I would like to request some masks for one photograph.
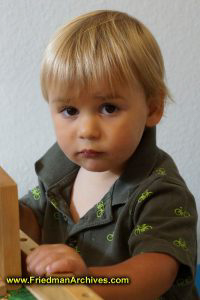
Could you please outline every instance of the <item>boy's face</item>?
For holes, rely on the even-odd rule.
[[[86,90],[82,90],[80,94],[76,96],[76,88],[71,88],[67,95],[60,91],[49,91],[49,103],[58,143],[60,147],[67,157],[74,162],[87,170],[96,172],[109,171],[116,174],[121,174],[127,161],[135,151],[141,139],[144,129],[147,124],[149,116],[149,108],[147,104],[145,94],[143,89],[138,82],[131,88],[119,86],[115,89],[115,94],[113,95],[108,87],[105,83],[100,83],[94,86],[90,91]]]

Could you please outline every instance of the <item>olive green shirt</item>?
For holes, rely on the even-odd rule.
[[[81,218],[78,223],[74,223],[70,215],[70,194],[79,166],[70,161],[64,154],[56,143],[48,151],[34,166],[39,180],[39,185],[31,190],[28,195],[24,196],[21,201],[33,209],[43,230],[42,243],[65,243],[74,248],[81,255],[88,266],[105,266],[119,263],[141,253],[154,252],[169,254],[177,260],[180,264],[178,275],[173,285],[160,299],[172,299],[189,300],[198,299],[194,285],[197,251],[197,235],[196,231],[197,221],[197,213],[194,199],[187,187],[171,157],[156,146],[156,128],[145,129],[141,142],[132,157],[128,160],[125,170],[102,199]]]

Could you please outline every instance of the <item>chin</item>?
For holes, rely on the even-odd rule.
[[[76,164],[85,169],[92,172],[104,172],[109,170],[110,168],[109,164],[103,163],[100,161],[96,160],[88,159],[84,161],[79,160],[73,157],[73,158],[68,156],[69,159]]]
[[[109,168],[105,166],[99,165],[85,164],[83,164],[80,166],[87,170],[93,172],[104,172],[109,170]]]

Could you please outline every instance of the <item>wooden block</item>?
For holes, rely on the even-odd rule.
[[[36,248],[38,247],[38,244],[34,241],[26,234],[21,230],[20,231],[20,248],[23,253],[27,256]]]
[[[21,258],[22,276],[24,276],[28,275],[28,273],[26,267],[26,258],[32,250],[33,251],[37,246],[38,248],[38,244],[34,241],[26,234],[21,230],[20,231],[20,240]]]
[[[4,281],[7,276],[21,276],[21,258],[20,254],[19,233],[19,210],[18,203],[17,188],[16,184],[2,168],[0,168],[0,275]],[[8,285],[7,286],[8,289],[16,289],[16,286]]]

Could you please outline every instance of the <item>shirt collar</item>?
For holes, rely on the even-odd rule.
[[[135,152],[130,158],[127,163],[125,170],[116,182],[113,188],[113,199],[112,204],[118,204],[125,203],[130,195],[129,195],[144,179],[148,177],[154,168],[156,160],[157,155],[156,136],[156,127],[151,128],[146,128],[143,134],[143,136]]]
[[[35,164],[35,170],[38,177],[43,183],[46,189],[48,189],[57,184],[65,178],[65,183],[68,177],[70,178],[72,174],[76,173],[80,167],[68,159],[61,149],[57,143],[55,143]]]
[[[133,189],[144,179],[151,173],[155,163],[157,150],[156,143],[156,128],[154,127],[152,128],[146,128],[143,134],[143,136],[135,152],[130,158],[127,163],[125,170],[115,183],[112,190],[113,198],[112,204],[118,204],[126,202],[129,191]],[[67,182],[68,178],[71,180],[72,177],[74,177],[80,167],[68,159],[62,151],[56,142],[45,154],[44,156],[35,163],[35,171],[39,178],[43,183],[46,189],[48,189],[56,185],[60,182]]]

